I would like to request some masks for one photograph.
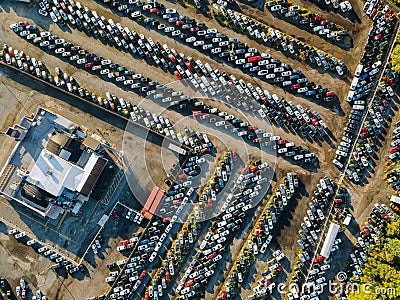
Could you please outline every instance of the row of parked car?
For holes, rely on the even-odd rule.
[[[266,204],[262,212],[258,218],[247,239],[243,245],[238,256],[236,257],[236,261],[244,264],[245,260],[249,260],[251,266],[255,261],[259,255],[263,254],[268,250],[268,246],[273,237],[272,231],[286,207],[294,195],[295,191],[298,186],[298,180],[296,174],[288,173],[277,187],[274,193]],[[235,264],[225,278],[225,283],[219,294],[222,299],[227,298],[223,295],[228,295],[229,299],[240,293],[241,286],[244,280],[249,274],[250,270],[250,265],[245,268],[240,268],[238,264]],[[277,264],[286,256],[279,250],[273,253],[273,260],[268,260],[266,269],[263,274],[270,274],[268,280],[263,288],[257,292],[258,297],[264,296],[271,294],[275,285],[272,279],[283,269]]]
[[[217,197],[222,188],[228,181],[233,167],[233,163],[232,150],[223,154],[218,162],[214,173],[209,180],[200,194],[199,200],[189,214],[180,231],[178,232],[177,237],[173,242],[160,266],[156,271],[149,285],[145,294],[145,299],[161,299],[166,289],[182,263],[186,258],[194,244],[196,243],[202,223],[208,215],[206,210],[218,204]],[[197,158],[194,156],[191,162]]]
[[[374,151],[373,147],[375,146],[380,134],[384,132],[389,115],[389,106],[392,101],[393,91],[391,95],[387,92],[390,86],[386,87],[381,80],[378,87],[378,92],[368,108],[366,117],[364,121],[361,125],[361,130],[352,153],[349,153],[350,159],[348,167],[346,171],[347,177],[357,183],[361,181],[359,180],[366,175],[365,169],[369,167],[370,163],[369,161],[373,159]],[[351,145],[342,141],[340,144],[338,151],[342,151],[347,154],[347,148]],[[395,153],[400,147],[396,148],[397,144],[393,143],[394,146],[390,149],[390,153]],[[391,70],[385,70],[387,74],[391,74]]]
[[[242,13],[214,4],[213,9],[214,15],[221,25],[226,25],[227,21],[229,28],[239,33],[245,32],[251,38],[266,46],[275,48],[289,56],[306,61],[314,67],[322,68],[326,71],[331,71],[342,77],[347,69],[343,61],[315,47],[305,43],[300,40],[256,20]],[[249,72],[258,72],[257,75],[265,75],[265,78],[275,82],[280,82],[275,80],[282,76],[285,77],[285,81],[282,81],[282,86],[291,86],[297,82],[289,79],[291,74],[286,74],[275,72],[276,68],[269,68],[269,62],[264,66],[254,66],[254,64],[249,65]],[[326,35],[330,34],[330,29],[322,29],[323,26],[316,26],[317,32]],[[344,31],[340,31],[336,36],[343,39],[343,35],[348,34]]]
[[[7,299],[13,299],[17,297],[21,297],[21,299],[28,299],[28,290],[29,288],[28,284],[22,277],[19,282],[20,284],[15,287],[15,294],[12,293],[12,289],[10,284],[4,277],[0,277],[0,289],[7,295]],[[48,299],[46,297],[40,290],[36,290],[35,294],[32,290],[32,295],[29,299],[34,300],[44,300]]]
[[[328,8],[332,8],[336,11],[339,11],[343,13],[349,14],[353,12],[353,8],[350,2],[351,1],[345,0],[347,1],[337,0],[325,0],[324,3]],[[312,1],[317,3],[317,5],[321,3],[323,1],[313,0]]]
[[[254,143],[258,143],[267,148],[276,150],[277,155],[279,155],[299,161],[301,162],[308,163],[316,159],[316,156],[307,149],[303,149],[299,146],[295,146],[294,142],[289,142],[284,140],[270,132],[266,132],[264,129],[260,129],[240,119],[228,114],[227,112],[222,112],[218,109],[207,106],[202,102],[196,102],[195,105],[198,111],[193,112],[193,115],[201,122],[207,121],[212,122],[218,127],[225,126],[229,129],[228,124],[232,125],[231,131],[246,140]],[[286,112],[288,116],[292,115],[303,119],[303,124],[299,126],[295,125],[302,133],[314,136],[322,131],[325,136],[326,133],[322,130],[318,130],[312,125],[306,125],[304,121],[313,122],[317,126],[321,126],[313,113],[308,108],[306,113],[300,104],[296,107],[292,103],[292,109],[289,105],[283,98],[282,103],[278,97],[274,94],[269,101],[272,107],[273,103],[277,109],[279,108]],[[261,110],[263,112],[264,107],[267,111],[265,104]],[[305,131],[305,128],[309,128],[309,132]],[[214,114],[218,119],[213,117]],[[287,104],[286,108],[283,104]],[[321,120],[322,124],[326,124]],[[315,129],[313,132],[311,128]]]
[[[281,264],[281,260],[285,258],[285,255],[280,250],[276,250],[276,251],[272,253],[272,257],[266,259],[266,264],[265,266],[259,275],[257,280],[252,288],[252,293],[248,297],[249,300],[260,299],[264,299],[268,295],[272,294],[276,285],[276,281],[273,281],[278,274],[284,269]]]
[[[42,31],[37,28],[20,31],[23,26],[18,26],[18,24],[11,24],[10,27],[21,36],[29,40],[43,49],[52,50],[57,55],[81,68],[90,70],[96,74],[113,81],[117,84],[123,86],[131,91],[138,93],[141,95],[149,95],[162,86],[156,82],[142,76],[142,74],[136,74],[133,70],[129,70],[122,66],[117,65],[110,60],[89,52],[81,47],[73,44],[53,35],[47,31]],[[59,84],[58,80],[55,84]]]
[[[313,253],[322,233],[321,231],[321,227],[325,222],[326,218],[330,218],[327,215],[337,188],[334,181],[325,176],[317,185],[317,189],[313,193],[314,195],[308,205],[309,207],[301,224],[301,228],[298,233],[300,238],[297,241],[300,251],[297,256],[297,259],[293,266],[292,278],[291,279],[296,286],[302,286],[306,278],[312,278],[317,288],[312,292],[316,294],[309,295],[310,298],[316,297],[323,292],[323,288],[324,277],[322,272],[319,276],[309,275],[308,271],[311,265],[318,264],[324,260],[323,256],[312,257],[312,253]],[[296,298],[296,294],[298,292],[297,299],[301,293],[294,288],[288,293],[289,300],[290,299]]]
[[[179,282],[176,291],[183,299],[192,297],[201,292],[205,285],[215,273],[218,267],[218,261],[222,259],[222,254],[239,230],[246,217],[248,211],[260,202],[255,200],[263,196],[261,192],[268,180],[266,171],[270,168],[267,164],[257,161],[244,168],[235,183],[226,197],[220,209],[221,213],[212,222],[210,227],[196,252],[195,256],[188,267],[186,268],[185,273]]]
[[[399,161],[400,157],[400,150],[398,146],[400,145],[400,122],[397,122],[395,128],[392,133],[393,140],[391,143],[391,147],[389,156],[390,162],[389,160],[388,168],[384,177],[386,181],[390,187],[397,191],[400,190],[400,170],[397,166],[397,162]]]
[[[374,245],[385,232],[388,224],[398,220],[388,207],[384,204],[375,203],[372,211],[366,219],[364,224],[362,224],[356,243],[350,256],[348,267],[343,271],[348,275],[341,278],[341,285],[345,287],[349,284],[353,284],[359,282],[363,273],[362,270],[364,265],[368,260],[368,255],[372,252]],[[337,291],[342,292],[336,294],[337,299],[346,299],[351,290],[347,288],[344,288]]]
[[[275,16],[283,19],[313,34],[317,34],[322,38],[329,41],[334,44],[343,47],[343,43],[339,43],[344,40],[344,37],[351,39],[351,38],[341,25],[335,23],[319,14],[316,14],[312,12],[307,8],[296,5],[288,0],[270,0],[265,3],[265,7]]]
[[[352,109],[347,126],[345,128],[345,134],[342,138],[342,143],[351,144],[347,147],[341,145],[338,147],[346,147],[337,150],[335,159],[332,161],[339,169],[343,170],[350,156],[349,153],[356,137],[354,133],[358,129],[365,114],[369,108],[370,96],[374,91],[375,84],[382,68],[382,62],[386,57],[389,47],[389,43],[397,20],[393,12],[388,5],[384,6],[379,0],[372,0],[364,5],[364,10],[367,14],[374,22],[370,31],[367,43],[365,47],[365,51],[358,66],[357,66],[347,99],[347,101],[353,104]],[[390,87],[387,93],[394,93]],[[384,98],[385,106],[388,101]],[[375,99],[379,102],[383,101],[380,99]],[[374,12],[369,13],[370,9]]]
[[[78,265],[52,249],[48,246],[43,246],[40,242],[35,239],[30,238],[24,231],[20,231],[14,228],[8,232],[9,235],[13,235],[16,240],[33,248],[37,252],[42,255],[56,263],[50,267],[55,270],[62,267],[71,275],[77,272],[82,269],[83,265]]]
[[[140,14],[147,14],[151,20],[149,23],[156,22],[157,26],[157,30],[167,33],[178,36],[188,44],[201,51],[217,56],[226,60],[235,67],[238,67],[246,72],[248,70],[243,66],[249,63],[253,65],[255,61],[258,65],[261,60],[268,60],[268,65],[271,59],[271,65],[275,64],[274,68],[286,67],[288,72],[292,70],[287,64],[283,64],[279,60],[275,60],[269,56],[263,58],[257,49],[249,48],[246,44],[242,43],[236,38],[229,38],[224,34],[218,32],[215,28],[210,29],[204,24],[198,23],[194,20],[187,17],[178,15],[175,9],[164,9],[164,5],[157,3],[149,4],[149,8],[141,5],[141,2],[137,2]],[[311,87],[315,86],[314,82],[306,86],[307,80],[300,84],[306,88],[299,92],[305,93]],[[334,98],[322,94],[318,97],[314,97],[328,102]],[[282,82],[285,80],[281,75],[282,79],[278,79],[274,82]],[[169,26],[168,22],[175,23],[176,26]],[[228,49],[237,49],[231,54]],[[306,78],[302,73],[299,78]],[[154,21],[154,17],[159,20]],[[265,79],[265,75],[260,78]],[[135,21],[137,19],[131,16]],[[165,22],[160,24],[158,22]],[[184,77],[186,75],[180,74]]]
[[[4,277],[0,277],[0,288],[4,293],[7,297],[7,299],[14,299],[16,295],[16,297],[21,297],[21,299],[28,299],[28,288],[29,290],[28,284],[22,277],[19,282],[19,283],[20,284],[15,287],[15,294],[13,294],[11,285]],[[39,290],[37,290],[36,294],[32,292],[33,294],[31,299],[38,300],[47,300],[46,296],[42,295],[42,292]]]

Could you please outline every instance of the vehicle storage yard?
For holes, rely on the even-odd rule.
[[[387,184],[387,161],[397,162],[398,145],[398,78],[387,64],[398,30],[398,11],[380,1],[322,1],[318,3],[303,0],[190,2],[186,8],[177,2],[162,0],[143,2],[132,0],[109,1],[33,0],[29,3],[13,1],[0,3],[0,83],[0,149],[0,193],[0,255],[1,299],[222,299],[346,299],[344,294],[330,293],[322,285],[328,281],[346,282],[336,274],[343,271],[357,278],[368,250],[387,223],[396,219],[389,209],[391,196],[398,193]],[[68,172],[81,172],[69,184],[67,175],[61,179],[64,190],[57,195],[46,190],[51,176],[57,185],[57,165],[35,176],[41,158],[50,161],[54,156],[61,165],[68,161]],[[107,161],[105,169],[88,171],[96,178],[86,195],[82,186],[89,163],[81,163],[85,154]],[[61,122],[53,128],[46,128],[51,134],[39,137],[45,118],[54,114]],[[335,224],[344,231],[326,247]],[[45,154],[60,134],[57,153]],[[314,285],[313,292],[300,292],[304,282]],[[318,18],[305,13],[319,14],[319,31],[309,21]],[[24,133],[17,125],[22,119],[30,124]],[[22,191],[33,192],[33,199],[22,197]],[[80,129],[72,134],[72,123]],[[83,157],[74,159],[75,150]]]

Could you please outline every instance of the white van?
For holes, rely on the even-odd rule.
[[[365,108],[365,106],[361,105],[353,105],[353,109],[356,110],[358,110],[363,111]]]
[[[350,89],[353,91],[356,89],[359,79],[358,77],[354,77],[351,84]]]
[[[356,69],[355,74],[356,77],[359,77],[360,76],[363,69],[363,65],[361,64],[359,64]]]
[[[355,92],[354,91],[350,91],[348,94],[347,99],[348,102],[350,102],[354,99],[353,98]]]

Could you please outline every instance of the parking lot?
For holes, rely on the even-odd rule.
[[[142,129],[128,127],[132,134],[132,143],[126,143],[123,138],[127,118],[148,128],[145,119],[161,125],[154,130],[172,139],[171,131],[165,132],[160,116],[169,119],[178,133],[193,130],[191,141],[184,135],[187,148],[203,145],[205,138],[194,135],[195,130],[208,135],[210,144],[183,165],[184,173],[192,172],[194,177],[205,156],[207,166],[198,186],[203,186],[214,172],[224,152],[232,149],[247,163],[261,159],[267,162],[274,172],[271,182],[271,191],[277,189],[282,178],[289,172],[295,173],[301,183],[298,193],[273,229],[274,235],[270,246],[271,250],[280,249],[286,258],[282,261],[283,273],[279,273],[277,282],[285,282],[291,275],[296,256],[298,234],[313,191],[325,175],[334,180],[339,178],[340,172],[331,162],[337,156],[336,147],[348,147],[339,143],[351,109],[346,101],[355,70],[360,60],[372,22],[363,11],[364,3],[352,3],[354,13],[348,15],[327,11],[308,1],[296,0],[292,2],[320,14],[348,31],[347,43],[338,45],[274,16],[264,5],[264,1],[247,3],[235,2],[232,9],[290,35],[299,41],[316,47],[343,61],[349,71],[342,76],[338,76],[336,69],[326,70],[293,58],[280,48],[270,47],[218,23],[207,10],[208,16],[174,3],[162,0],[158,3],[209,27],[257,50],[261,60],[276,59],[291,67],[287,79],[300,69],[307,80],[321,86],[315,89],[310,83],[306,92],[327,88],[321,95],[324,99],[328,90],[335,91],[335,100],[326,102],[301,93],[293,81],[285,88],[279,81],[267,80],[251,73],[244,65],[250,56],[241,65],[186,41],[195,31],[180,29],[188,35],[183,38],[175,38],[169,33],[139,22],[128,14],[99,0],[81,4],[103,17],[146,36],[142,40],[160,43],[159,52],[172,50],[192,57],[192,65],[200,68],[192,71],[188,65],[182,67],[185,71],[156,63],[154,58],[135,54],[74,26],[57,24],[38,13],[38,1],[26,3],[0,4],[0,41],[43,62],[52,75],[57,67],[76,80],[79,86],[107,99],[106,93],[114,94],[119,104],[121,98],[144,111],[134,110],[128,114],[117,103],[115,111],[124,117],[113,116],[91,105],[75,104],[76,100],[43,84],[36,85],[31,79],[6,69],[1,68],[0,100],[7,108],[1,131],[17,122],[23,115],[33,113],[38,105],[49,108],[100,135],[112,146],[127,153],[136,175],[118,183],[106,203],[87,202],[79,217],[61,215],[56,219],[41,218],[17,204],[1,199],[1,216],[5,219],[1,237],[3,247],[0,252],[13,267],[15,275],[6,277],[15,286],[22,276],[31,286],[43,290],[49,299],[64,298],[83,299],[107,293],[111,287],[105,281],[111,270],[106,265],[126,258],[130,252],[117,251],[120,242],[131,239],[135,232],[144,232],[145,222],[140,226],[126,219],[125,205],[139,212],[154,184],[165,189],[170,200],[161,203],[159,215],[171,219],[179,207],[190,216],[191,209],[183,208],[190,184],[185,187],[186,177],[180,178],[172,184],[164,180],[175,167],[176,156],[168,154],[159,160],[162,147]],[[181,229],[186,241],[195,233],[181,228],[180,222],[173,227],[160,251],[153,234],[142,236],[149,241],[138,246],[146,250],[136,251],[142,260],[144,251],[150,257],[154,252],[157,259],[137,270],[137,276],[125,271],[128,267],[121,265],[126,275],[125,282],[138,283],[140,296],[144,296],[161,264],[169,270],[162,259],[170,251],[184,254],[182,263],[170,262],[178,266],[171,282],[164,289],[164,298],[178,296],[180,290],[188,288],[181,297],[189,292],[198,297],[189,287],[201,280],[189,272],[185,275],[198,247],[206,239],[207,230],[199,226],[198,244],[179,241]],[[109,72],[91,71],[93,66],[74,62],[54,49],[46,49],[10,29],[9,25],[25,20],[68,42],[81,47],[103,59],[100,65],[108,65],[107,58],[127,70],[133,70],[141,77],[108,76]],[[51,261],[6,234],[12,223],[76,261],[80,260],[100,227],[96,224],[104,214],[111,215],[101,232],[103,244],[96,254],[90,249],[85,257],[83,271],[72,276],[52,271]],[[232,273],[249,233],[267,201],[246,213],[239,235],[228,239],[222,253],[224,264],[220,263],[208,274],[212,279],[205,282],[205,299],[214,299],[221,294],[228,275]],[[363,220],[370,211],[374,195],[385,187],[383,163],[372,163],[362,189],[346,179],[344,183],[351,194],[351,211],[357,221]],[[272,251],[267,251],[266,255],[259,256],[246,274],[242,288],[235,298],[244,300],[251,294],[260,272],[265,266],[264,260],[272,257]],[[233,82],[231,91],[210,77],[205,80],[199,78],[200,88],[192,90],[193,81],[186,71],[201,74],[208,69],[213,75],[217,66],[220,75]],[[215,193],[198,191],[203,198],[192,197],[200,211],[214,210]],[[259,100],[252,93],[242,95],[244,104],[233,101],[228,107],[220,101],[230,102],[225,96],[212,96],[214,90],[240,96],[240,87],[249,91],[252,87]],[[391,141],[382,138],[373,159],[376,162],[387,156]],[[209,182],[211,190],[228,181],[237,179],[237,175],[224,179],[221,171],[216,171],[217,184]],[[197,260],[215,259],[219,250],[212,239],[209,254]],[[10,152],[14,143],[0,135],[0,144],[4,153]],[[168,87],[147,95],[147,82],[153,82]],[[202,223],[197,215],[195,223],[214,225],[216,229],[228,225],[217,225],[214,219]],[[155,286],[164,286],[165,269]],[[383,135],[392,127],[396,117],[391,117]],[[386,201],[391,192],[384,190],[379,200]],[[159,230],[160,239],[166,226],[154,225],[155,231]],[[186,102],[182,95],[187,95],[191,98],[205,98]],[[179,66],[180,53],[170,63]],[[177,250],[174,240],[189,251]],[[176,99],[178,103],[172,110],[167,106]],[[149,17],[151,13],[138,8],[144,17]],[[124,204],[115,206],[117,218],[112,210],[117,200]],[[164,22],[163,17],[155,14],[154,19]],[[246,139],[242,140],[238,133],[245,132]],[[150,173],[149,177],[140,175],[145,170]],[[225,160],[221,169],[227,173]],[[375,116],[369,111],[371,124]],[[293,125],[295,117],[299,120],[299,125]],[[183,94],[172,94],[182,89]],[[140,149],[130,153],[127,149]],[[270,105],[259,106],[264,101]],[[394,107],[398,104],[394,95]],[[354,239],[348,234],[350,243]],[[215,156],[204,155],[209,152]],[[327,128],[322,127],[324,120]]]

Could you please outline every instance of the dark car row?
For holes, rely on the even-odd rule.
[[[336,189],[336,185],[334,181],[325,176],[319,183],[309,204],[309,209],[305,212],[307,213],[303,223],[301,223],[301,230],[299,230],[299,234],[300,238],[297,242],[301,250],[297,257],[297,261],[294,265],[292,276],[292,281],[299,286],[308,278],[310,282],[314,281],[314,291],[315,295],[310,295],[310,297],[314,297],[323,291],[322,285],[325,281],[325,271],[309,274],[308,271],[311,265],[317,266],[325,260],[321,257],[311,257],[318,243],[321,233],[321,226],[324,224],[327,217],[327,213],[331,205]],[[291,290],[292,295],[296,293]],[[329,265],[329,263],[323,263]]]
[[[347,177],[357,183],[366,173],[365,169],[369,168],[370,162],[373,158],[375,145],[381,133],[384,133],[384,129],[389,116],[389,106],[393,101],[387,89],[391,89],[390,84],[386,87],[382,80],[380,81],[377,94],[376,95],[367,111],[366,119],[364,121],[361,125],[361,131],[356,141],[356,144],[352,153],[349,153],[350,157],[348,168],[346,171]],[[337,151],[343,151],[338,154],[347,154],[350,144],[342,141]],[[358,115],[352,114],[351,116],[351,120],[358,120],[362,118]],[[393,143],[390,152],[395,153],[397,144],[398,143]],[[386,74],[390,74],[391,70],[386,70]],[[350,130],[355,128],[349,126]]]

